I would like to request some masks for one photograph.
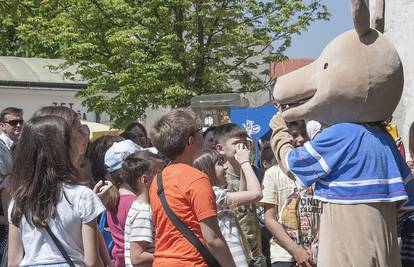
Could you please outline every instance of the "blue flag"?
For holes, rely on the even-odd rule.
[[[229,115],[232,122],[241,126],[246,130],[253,140],[256,142],[270,130],[269,123],[273,115],[277,114],[277,110],[275,106],[271,104],[252,108],[234,107],[230,107],[229,111]]]
[[[258,140],[264,136],[269,133],[270,129],[269,123],[273,115],[277,113],[277,110],[275,106],[271,104],[262,106],[250,108],[246,108],[235,106],[229,108],[230,121],[243,127],[256,144],[255,148],[256,152],[256,164],[258,164]]]

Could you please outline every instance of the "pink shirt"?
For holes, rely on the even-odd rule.
[[[121,195],[119,201],[118,207],[115,213],[107,212],[107,222],[110,229],[111,233],[114,243],[114,249],[113,247],[112,255],[115,261],[115,267],[125,267],[124,248],[124,232],[126,219],[130,208],[133,202],[137,197],[134,195]]]

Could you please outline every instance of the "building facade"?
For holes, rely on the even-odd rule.
[[[414,22],[413,18],[414,10],[414,0],[384,0],[385,4],[385,29],[384,34],[395,46],[399,54],[403,64],[404,72],[404,88],[401,100],[394,114],[393,119],[394,123],[398,126],[399,135],[403,137],[404,144],[408,149],[408,139],[410,126],[414,120],[414,54],[412,50],[414,46]],[[374,14],[376,1],[370,1],[370,8],[371,14]]]
[[[36,110],[44,106],[56,105],[69,107],[79,113],[82,120],[109,124],[109,120],[108,116],[92,112],[88,112],[86,107],[82,106],[82,99],[75,97],[78,92],[87,86],[87,83],[82,81],[73,81],[64,79],[62,71],[55,71],[49,67],[56,66],[64,62],[60,59],[27,58],[13,57],[0,57],[0,110],[6,107],[13,106],[23,108],[24,112],[24,118],[27,119],[31,117]],[[66,70],[70,72],[75,73],[74,67]]]

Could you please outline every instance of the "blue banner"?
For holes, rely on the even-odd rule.
[[[229,107],[229,115],[232,122],[244,127],[253,140],[257,142],[260,138],[268,133],[270,129],[269,123],[273,115],[277,114],[277,110],[275,106],[271,104],[262,106],[250,108],[234,107]]]
[[[229,108],[230,121],[241,126],[246,130],[255,143],[256,164],[257,166],[259,161],[258,156],[258,140],[265,136],[270,136],[269,132],[271,131],[269,123],[273,115],[277,114],[277,110],[275,106],[271,104],[252,108],[246,108],[234,106]]]

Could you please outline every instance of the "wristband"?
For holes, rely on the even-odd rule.
[[[240,163],[240,165],[243,165],[245,163],[249,163],[249,164],[251,163],[247,160]]]

